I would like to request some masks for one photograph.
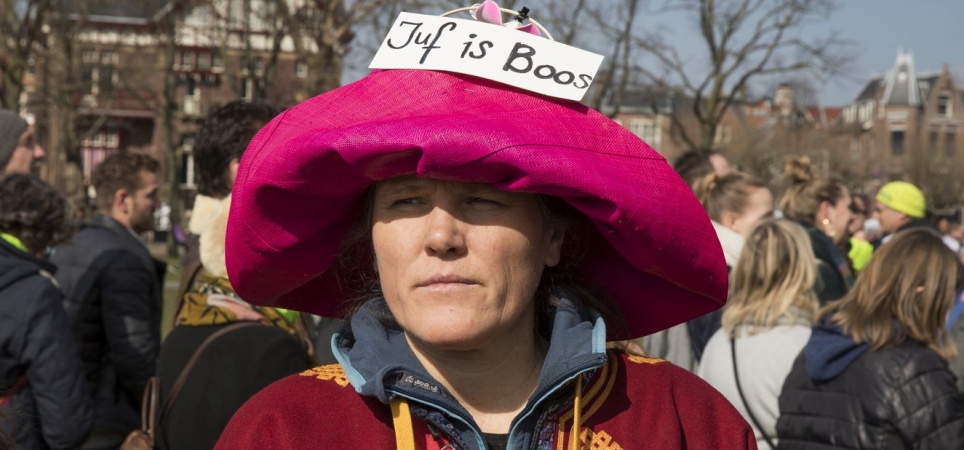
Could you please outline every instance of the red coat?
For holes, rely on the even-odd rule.
[[[582,389],[580,413],[582,448],[600,449],[673,448],[701,449],[756,449],[753,431],[742,417],[724,397],[696,376],[667,362],[610,351],[608,361]],[[396,449],[396,437],[390,407],[373,398],[360,396],[351,388],[340,365],[330,365],[316,368],[281,380],[266,388],[246,403],[230,422],[217,445],[218,449],[310,448],[317,449]],[[569,449],[574,410],[570,406],[559,413],[550,428],[535,434],[549,437],[552,449]],[[423,422],[414,418],[416,449],[438,448]]]

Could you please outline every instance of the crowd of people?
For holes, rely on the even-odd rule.
[[[854,194],[845,180],[818,172],[807,158],[789,158],[781,186],[738,171],[719,150],[694,150],[681,155],[671,165],[632,133],[588,107],[472,76],[428,70],[385,70],[283,111],[264,103],[232,102],[211,112],[199,129],[194,150],[198,191],[188,225],[172,327],[162,341],[161,318],[167,265],[153,257],[138,236],[153,229],[161,186],[158,160],[125,151],[108,156],[91,175],[98,214],[79,222],[74,205],[34,173],[45,155],[28,124],[13,111],[0,113],[0,447],[29,449],[392,448],[486,449],[615,448],[964,449],[964,258],[960,220],[930,220],[924,194],[912,183],[892,180],[869,197]]]
[[[786,168],[787,187],[778,202],[781,219],[768,218],[749,202],[737,203],[731,214],[752,220],[745,241],[738,239],[740,227],[725,226],[711,192],[734,174],[716,172],[709,158],[720,158],[717,152],[686,153],[675,166],[693,168],[692,159],[702,153],[706,184],[693,186],[717,229],[730,271],[729,298],[723,310],[688,322],[689,330],[678,338],[654,336],[644,338],[644,346],[658,357],[677,358],[725,395],[753,426],[758,448],[960,448],[964,443],[964,412],[957,382],[964,374],[956,347],[964,344],[964,323],[957,324],[964,295],[964,273],[956,220],[949,220],[941,234],[939,221],[926,220],[925,197],[915,185],[900,180],[883,185],[872,202],[851,196],[843,180],[817,175],[805,157],[789,161]],[[742,197],[752,198],[756,184],[744,186]],[[701,348],[703,336],[710,333],[713,337]],[[661,346],[647,345],[654,337]]]

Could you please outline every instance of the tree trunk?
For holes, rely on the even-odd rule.
[[[700,145],[702,149],[709,149],[713,147],[717,124],[715,121],[705,120],[700,123]]]
[[[8,70],[3,73],[3,108],[18,112],[20,111],[20,97],[23,90],[23,83],[24,65],[18,61],[11,64]]]
[[[312,95],[318,95],[332,90],[341,86],[341,77],[344,59],[343,55],[338,54],[331,46],[323,46],[319,38],[319,49],[318,53],[315,57],[316,61],[315,67],[319,69],[319,75],[315,82],[315,91]]]
[[[175,20],[172,18],[166,28],[168,38],[165,49],[164,66],[165,75],[164,80],[164,96],[162,120],[164,149],[166,157],[166,181],[169,188],[168,203],[170,207],[169,223],[173,226],[180,223],[181,210],[182,206],[178,180],[178,161],[174,135],[175,116],[178,109],[177,94],[177,75],[173,69],[176,53],[176,35]],[[172,257],[178,256],[178,245],[172,232],[167,236],[168,255]]]

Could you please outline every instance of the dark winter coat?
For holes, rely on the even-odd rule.
[[[24,374],[28,383],[10,398],[9,402],[0,412],[0,429],[15,439],[24,449],[73,448],[82,442],[91,428],[92,420],[91,402],[84,381],[79,354],[72,335],[67,332],[69,325],[61,304],[62,296],[52,280],[54,267],[0,240],[0,393],[6,393]]]
[[[808,222],[798,222],[806,230],[810,238],[813,250],[818,261],[818,282],[816,292],[821,305],[842,297],[848,292],[854,281],[849,261],[825,234]]]
[[[909,229],[920,228],[932,229],[936,234],[938,231],[935,225],[929,221],[924,219],[913,219],[903,225],[895,232],[881,237],[872,243],[875,251],[885,242],[889,240],[895,234]]]
[[[311,365],[305,350],[299,341],[281,329],[269,326],[250,326],[229,332],[213,341],[200,357],[189,375],[169,414],[163,417],[158,426],[158,441],[160,449],[212,449],[231,417],[251,397],[265,387],[282,378],[308,369]],[[228,324],[207,326],[178,326],[166,337],[158,364],[161,385],[161,399],[165,399],[192,355],[205,339]]]
[[[65,309],[79,344],[87,384],[94,397],[94,432],[121,436],[140,426],[140,405],[147,380],[155,374],[160,345],[160,327],[164,264],[153,259],[144,244],[126,227],[109,217],[99,214],[67,244],[55,249],[50,259],[58,266],[57,278],[65,295]]]
[[[949,371],[945,362],[933,351],[916,342],[908,340],[897,346],[872,352],[866,344],[858,344],[833,329],[817,326],[806,348],[796,360],[779,399],[780,413],[777,428],[780,449],[964,449],[964,401],[957,391],[954,377]]]

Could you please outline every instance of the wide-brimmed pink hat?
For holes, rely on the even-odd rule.
[[[373,182],[407,174],[443,180],[486,183],[503,190],[558,196],[589,218],[595,229],[590,233],[587,253],[577,268],[581,276],[606,290],[614,298],[631,329],[632,338],[664,329],[723,306],[727,292],[727,272],[721,248],[708,217],[687,186],[656,151],[614,121],[579,103],[545,97],[472,76],[421,70],[377,71],[361,80],[306,101],[281,114],[262,129],[245,152],[235,184],[227,232],[227,270],[237,293],[249,302],[298,310],[333,317],[351,292],[339,267],[333,267],[346,232],[361,214],[363,194]]]

